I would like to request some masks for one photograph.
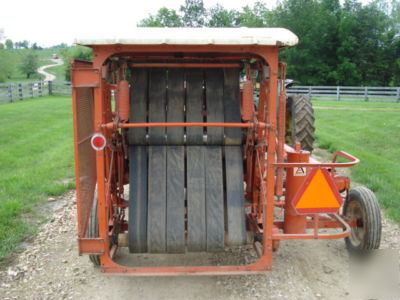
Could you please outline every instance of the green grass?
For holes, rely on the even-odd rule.
[[[49,96],[47,97],[37,98],[0,105],[0,239],[0,261],[18,249],[19,243],[35,231],[35,226],[28,222],[32,215],[37,217],[38,208],[37,204],[49,197],[62,194],[68,189],[73,187],[73,183],[65,183],[60,180],[67,178],[73,178],[73,155],[71,102],[70,97],[60,96]]]
[[[343,150],[360,158],[362,162],[357,166],[352,168],[352,179],[372,189],[376,194],[382,207],[386,210],[387,216],[400,223],[400,166],[399,162],[400,152],[400,103],[377,103],[322,101],[313,101],[316,118],[316,126],[317,146],[332,151]],[[327,109],[317,108],[320,106],[333,108]]]
[[[73,154],[71,102],[70,97],[58,96],[49,96],[0,105],[0,261],[17,250],[20,242],[35,233],[35,227],[28,222],[30,215],[36,216],[40,208],[39,203],[48,197],[61,194],[73,187],[73,183],[63,183],[62,179],[73,178]],[[398,163],[400,151],[400,104],[349,102],[313,101],[316,115],[317,137],[318,146],[332,151],[343,150],[355,155],[362,160],[359,166],[352,168],[352,176],[355,181],[363,184],[375,191],[381,204],[392,219],[400,222],[400,164]],[[327,109],[319,109],[318,106],[335,107]],[[388,110],[373,110],[383,108]],[[370,110],[358,110],[361,108]]]

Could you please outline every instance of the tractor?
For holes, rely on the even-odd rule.
[[[79,254],[88,254],[91,261],[105,273],[139,276],[243,274],[261,273],[271,269],[273,252],[277,250],[281,240],[304,239],[345,239],[348,250],[354,253],[369,252],[379,247],[381,230],[380,212],[376,196],[366,187],[350,188],[350,179],[337,173],[337,169],[355,166],[360,160],[344,151],[335,152],[332,162],[322,163],[311,157],[314,137],[314,116],[310,99],[301,95],[285,96],[286,64],[279,61],[279,49],[297,45],[298,39],[294,33],[282,28],[136,28],[127,36],[77,39],[75,43],[93,48],[93,62],[73,60],[71,64],[76,181]],[[238,247],[252,244],[259,260],[246,265],[216,265],[130,266],[119,263],[114,259],[118,249],[125,248],[128,255],[186,255],[191,253],[224,251],[225,247]]]

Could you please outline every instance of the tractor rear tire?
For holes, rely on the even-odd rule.
[[[286,136],[285,140],[286,144],[293,146],[296,142],[300,142],[302,149],[309,151],[313,151],[313,144],[315,140],[314,133],[315,129],[314,122],[314,113],[310,98],[309,98],[304,95],[296,94],[287,98],[286,109]]]
[[[91,212],[88,225],[88,237],[91,238],[99,238],[98,214],[97,210],[98,206],[98,202],[97,191],[95,191]],[[92,254],[88,256],[91,262],[92,262],[94,266],[100,266],[100,256],[96,254]]]
[[[343,207],[343,214],[347,221],[356,221],[356,226],[352,228],[350,236],[345,238],[346,247],[351,254],[364,254],[379,248],[381,237],[381,215],[379,205],[376,197],[372,191],[365,187],[360,186],[350,190],[350,191]]]

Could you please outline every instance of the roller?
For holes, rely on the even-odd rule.
[[[253,93],[254,95],[254,90],[252,81],[249,79],[244,82],[243,87],[242,111],[242,119],[245,121],[252,121],[254,116],[254,98]]]
[[[121,122],[125,122],[129,120],[130,112],[130,99],[129,84],[127,80],[121,80],[120,82],[119,80],[117,91],[118,95],[118,99],[117,112],[119,116]]]

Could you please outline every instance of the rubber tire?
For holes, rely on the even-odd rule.
[[[98,219],[98,215],[97,211],[98,203],[97,191],[96,190],[94,197],[91,213],[89,220],[88,227],[88,238],[97,238],[99,235]],[[94,266],[100,266],[100,256],[95,254],[92,254],[88,256],[91,262],[92,262]]]
[[[286,143],[293,146],[296,142],[300,142],[302,149],[312,152],[315,139],[314,133],[315,131],[314,120],[315,122],[314,112],[310,98],[309,98],[304,95],[297,94],[287,98],[286,107]]]
[[[382,227],[381,222],[381,215],[379,205],[376,197],[372,191],[365,187],[360,186],[350,190],[350,191],[343,207],[343,215],[347,218],[354,219],[349,216],[351,207],[354,206],[358,206],[361,212],[362,218],[362,224],[365,229],[362,239],[355,243],[353,239],[357,232],[352,231],[351,236],[345,238],[346,247],[351,254],[362,254],[379,248],[381,239],[381,231]]]

